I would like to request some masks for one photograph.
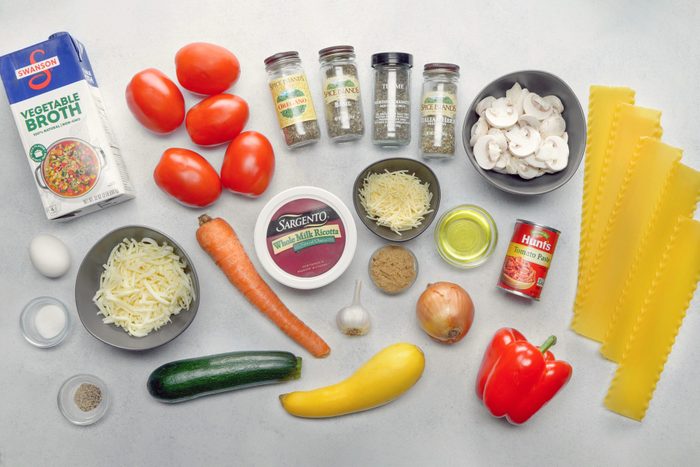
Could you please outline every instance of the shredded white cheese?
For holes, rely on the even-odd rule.
[[[367,213],[367,217],[375,221],[378,225],[387,227],[401,236],[401,231],[405,231],[419,226],[427,214],[431,212],[430,205],[432,194],[428,183],[423,183],[419,178],[405,170],[390,172],[386,170],[382,173],[372,173],[363,180],[363,185],[359,192],[360,201]]]
[[[117,325],[134,337],[142,337],[170,322],[170,317],[189,308],[195,296],[193,284],[191,276],[185,272],[186,264],[174,251],[172,246],[166,244],[160,245],[153,239],[145,238],[141,241],[126,238],[113,248],[100,278],[100,288],[92,299],[100,310],[98,314],[104,315],[103,322]]]

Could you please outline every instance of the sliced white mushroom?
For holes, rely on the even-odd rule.
[[[533,167],[544,170],[548,168],[547,163],[536,158],[534,154],[523,159],[526,163]]]
[[[511,105],[515,106],[519,102],[522,91],[521,85],[517,81],[510,89],[506,91],[506,98],[510,101]]]
[[[507,128],[517,123],[518,115],[514,107],[510,104],[506,98],[499,98],[494,101],[491,106],[484,111],[484,116],[488,124],[497,128]]]
[[[514,175],[518,173],[517,166],[519,160],[516,158],[510,158],[507,162],[505,167],[505,171],[507,174]]]
[[[501,155],[495,164],[495,168],[501,169],[505,169],[505,168],[508,163],[512,158],[512,156],[508,150],[506,150],[501,153]]]
[[[472,126],[471,131],[470,146],[474,146],[479,137],[480,137],[488,133],[489,128],[488,125],[484,119],[485,118],[479,118],[476,123]]]
[[[543,120],[552,115],[552,105],[536,94],[531,92],[525,96],[523,103],[523,109],[525,114],[534,116],[539,120]]]
[[[508,142],[504,130],[499,129],[495,128],[490,128],[487,134],[495,136],[498,144],[504,152],[508,147]]]
[[[491,106],[496,99],[496,98],[492,96],[488,96],[484,98],[476,105],[475,112],[481,117],[482,117],[487,108],[491,107]]]
[[[557,96],[553,95],[547,95],[549,96],[544,96],[543,99],[550,104],[554,111],[558,113],[562,113],[564,111],[564,107],[562,102],[561,101]]]
[[[484,135],[478,139],[474,147],[474,156],[479,166],[486,170],[491,170],[495,165],[495,161],[491,159],[490,154],[492,147],[500,150],[496,141],[496,137],[492,135]]]
[[[561,136],[565,133],[566,127],[566,122],[561,116],[557,115],[553,115],[542,121],[538,128],[542,137],[545,138],[549,136]]]
[[[545,163],[549,169],[550,169],[554,172],[560,171],[566,168],[568,164],[568,155],[565,157],[560,157],[549,160],[548,159]]]
[[[528,180],[539,176],[543,173],[539,168],[533,167],[528,164],[522,159],[514,159],[514,166],[518,175],[522,178]]]
[[[538,130],[540,126],[541,122],[535,117],[531,115],[521,115],[518,120],[518,124],[522,126],[526,126],[526,125]]]
[[[530,93],[530,92],[527,88],[523,88],[519,96],[517,101],[514,104],[515,109],[519,116],[523,116],[524,114],[523,103],[525,99]]]
[[[546,163],[548,167],[555,171],[564,169],[568,163],[569,149],[568,145],[563,138],[556,136],[550,136],[545,138],[535,156],[535,158]],[[564,160],[562,169],[554,168],[562,165],[562,159]]]
[[[530,126],[525,125],[512,128],[506,132],[506,137],[509,141],[508,148],[513,155],[517,157],[525,157],[535,153],[539,147],[541,142],[541,138],[539,132]]]
[[[566,132],[564,132],[562,136],[561,136],[564,141],[568,144],[568,133]]]

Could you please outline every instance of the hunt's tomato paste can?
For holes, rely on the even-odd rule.
[[[553,228],[517,218],[515,225],[514,232],[506,254],[500,278],[497,286],[507,292],[536,300],[539,300],[558,240],[560,232]]]

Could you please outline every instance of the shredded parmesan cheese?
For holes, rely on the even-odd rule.
[[[195,295],[191,276],[185,272],[186,264],[174,251],[172,246],[165,244],[161,246],[153,239],[145,238],[140,242],[133,239],[125,239],[112,250],[100,278],[100,288],[92,299],[99,309],[98,314],[104,315],[103,322],[117,325],[134,337],[142,337],[170,322],[170,317],[190,308]]]
[[[390,172],[386,169],[384,173],[372,173],[365,178],[362,187],[359,191],[360,201],[367,213],[367,217],[375,221],[378,225],[387,227],[401,236],[401,231],[409,230],[419,226],[427,214],[431,212],[430,205],[432,194],[429,189],[429,183],[422,183],[419,178],[405,170]]]

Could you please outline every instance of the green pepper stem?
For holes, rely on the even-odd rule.
[[[546,340],[539,348],[540,352],[544,354],[547,351],[553,346],[556,344],[557,340],[556,336],[552,335],[551,334]]]

